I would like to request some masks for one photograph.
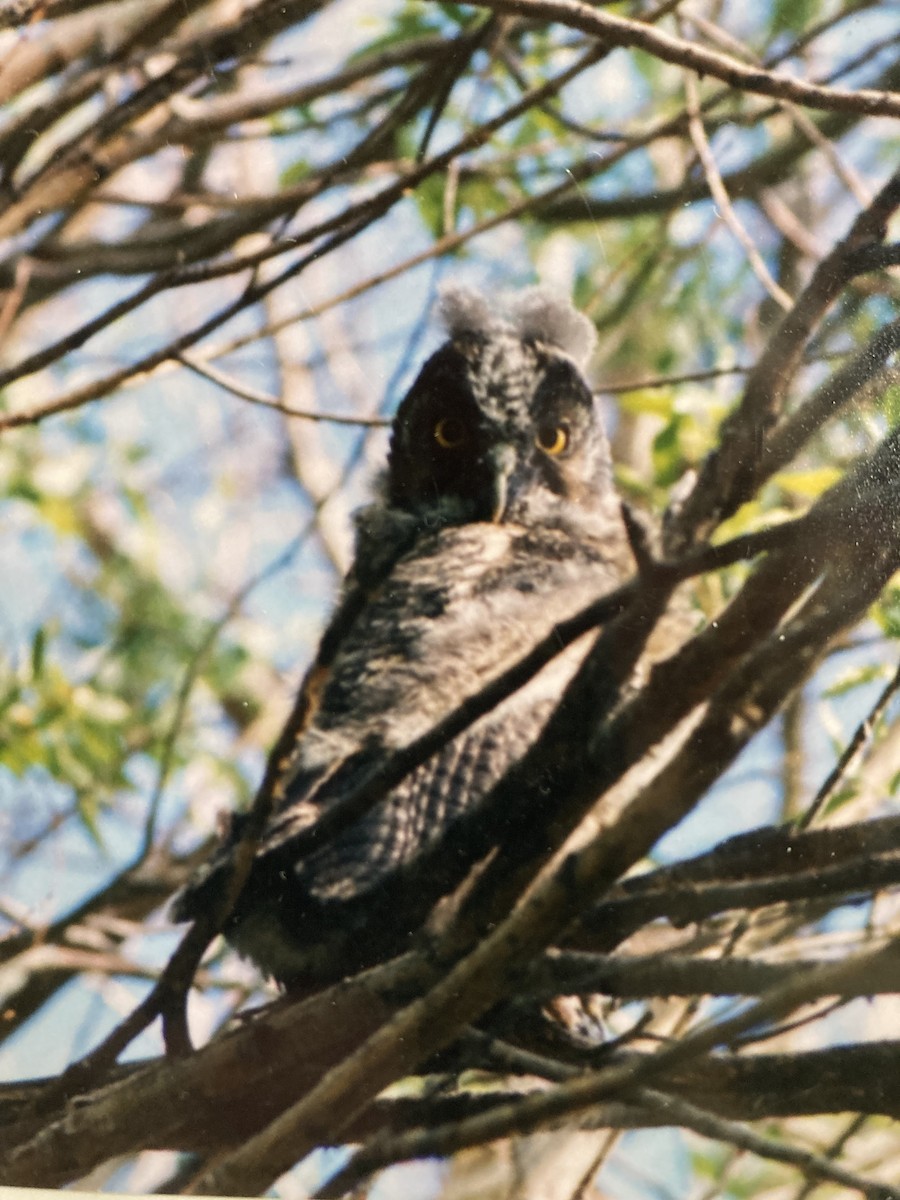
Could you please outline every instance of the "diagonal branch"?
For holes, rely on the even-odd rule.
[[[884,266],[898,258],[897,247],[883,247],[887,223],[900,204],[900,172],[889,179],[866,209],[858,215],[847,233],[818,266],[790,311],[785,314],[750,374],[740,403],[722,424],[717,448],[707,457],[693,489],[674,518],[669,529],[670,547],[680,547],[708,536],[714,527],[753,495],[758,485],[759,462],[773,425],[781,413],[788,386],[800,362],[807,339],[850,279],[861,273]]]

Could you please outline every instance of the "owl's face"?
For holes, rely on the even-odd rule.
[[[393,427],[388,477],[388,498],[391,505],[416,513],[440,513],[441,523],[506,522],[528,525],[570,523],[573,515],[595,513],[598,499],[610,491],[610,471],[607,444],[598,420],[591,391],[572,359],[556,347],[524,339],[512,332],[494,331],[487,335],[467,333],[456,336],[431,356],[401,405]]]

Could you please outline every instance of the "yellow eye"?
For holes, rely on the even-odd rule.
[[[535,443],[538,448],[549,456],[559,456],[566,450],[569,444],[569,431],[565,425],[545,425],[538,428]]]
[[[454,449],[460,446],[466,439],[466,430],[463,422],[456,418],[446,417],[438,421],[434,429],[434,439],[442,449]]]

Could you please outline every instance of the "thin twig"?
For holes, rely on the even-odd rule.
[[[782,1163],[800,1171],[810,1178],[834,1183],[858,1191],[869,1200],[900,1200],[900,1189],[870,1180],[835,1163],[832,1158],[793,1146],[785,1141],[763,1136],[743,1124],[724,1119],[696,1105],[665,1092],[639,1087],[634,1094],[634,1101],[651,1110],[656,1109],[665,1120],[709,1138],[728,1144],[767,1160]]]
[[[700,113],[699,94],[695,77],[691,72],[685,72],[684,78],[689,131],[696,151],[704,170],[712,197],[723,220],[745,252],[749,265],[769,296],[786,312],[793,307],[793,300],[783,288],[773,278],[755,244],[743,225],[733,207],[725,187],[705,131]]]
[[[891,679],[883,689],[871,709],[859,724],[836,764],[821,785],[809,806],[795,821],[796,829],[806,829],[811,825],[836,793],[844,781],[859,765],[874,737],[878,724],[894,697],[900,689],[900,667],[898,667]]]
[[[251,387],[235,379],[194,356],[182,352],[174,356],[176,360],[195,373],[240,398],[263,407],[272,409],[289,417],[317,422],[359,427],[378,428],[389,426],[390,420],[378,417],[359,417],[297,409],[283,403],[276,398]]]

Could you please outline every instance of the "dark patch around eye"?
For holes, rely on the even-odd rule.
[[[542,379],[532,396],[531,411],[534,423],[534,442],[538,450],[541,473],[547,487],[556,494],[567,495],[569,490],[567,480],[569,468],[562,466],[580,452],[594,419],[594,398],[586,382],[572,363],[562,359],[545,361]]]
[[[433,436],[439,447],[445,450],[451,450],[459,448],[467,442],[469,432],[465,422],[460,418],[453,416],[446,416],[439,419],[435,425]]]
[[[440,349],[425,365],[399,409],[392,434],[390,457],[390,498],[392,502],[411,508],[440,497],[454,497],[474,502],[487,487],[484,465],[481,461],[482,440],[479,430],[479,410],[469,383],[470,365],[466,357],[451,343]]]
[[[569,412],[581,416],[592,413],[594,405],[593,396],[585,380],[573,365],[565,360],[558,359],[547,364],[543,377],[534,394],[531,407],[537,423],[548,423]]]

